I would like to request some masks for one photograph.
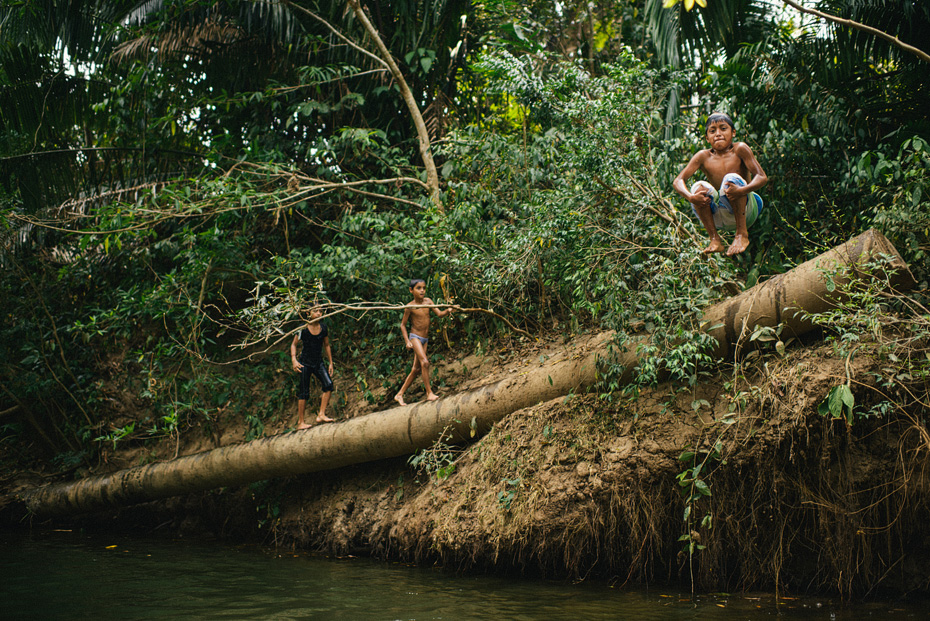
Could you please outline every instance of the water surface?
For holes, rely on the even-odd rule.
[[[825,598],[791,598],[776,600],[772,594],[718,594],[697,596],[666,589],[617,589],[604,584],[574,584],[485,576],[459,576],[447,572],[355,558],[331,559],[264,549],[180,540],[92,536],[78,532],[46,531],[28,533],[0,531],[0,619],[87,619],[102,620],[185,619],[226,619],[273,620],[306,619],[413,621],[479,619],[524,620],[628,619],[697,620],[776,619],[795,620],[923,619],[930,617],[920,602],[884,602],[847,605]]]

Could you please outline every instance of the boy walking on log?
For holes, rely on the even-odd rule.
[[[429,376],[429,362],[426,352],[428,340],[427,336],[430,322],[430,309],[439,317],[447,316],[453,312],[453,307],[442,310],[428,307],[434,304],[430,298],[425,297],[425,281],[421,279],[414,279],[409,282],[409,288],[414,299],[407,304],[400,325],[400,329],[407,348],[414,350],[414,359],[412,367],[401,388],[393,399],[401,405],[407,405],[404,399],[404,394],[418,374],[421,375],[426,391],[426,401],[436,401],[440,397],[432,391]],[[406,325],[409,320],[411,326],[409,334]],[[428,308],[421,308],[425,304]]]
[[[306,402],[309,396],[311,377],[316,377],[320,383],[322,392],[320,410],[316,417],[316,423],[334,422],[333,418],[327,417],[326,412],[334,387],[331,377],[334,371],[333,358],[326,324],[321,321],[322,311],[319,306],[314,306],[310,312],[310,322],[294,336],[290,348],[293,370],[301,374],[298,395],[298,431],[312,426],[304,421]],[[324,350],[329,361],[328,368],[324,365],[322,354]],[[303,343],[299,359],[297,353],[297,343]]]
[[[706,254],[724,251],[724,244],[718,233],[718,229],[735,230],[734,240],[726,251],[728,257],[743,253],[749,245],[748,227],[757,219],[763,208],[762,198],[755,192],[766,185],[768,178],[748,145],[743,142],[733,142],[735,128],[730,117],[726,113],[714,112],[708,119],[705,131],[705,137],[711,147],[697,152],[673,181],[673,187],[682,197],[689,201],[708,234],[711,243],[702,251]],[[705,174],[707,181],[697,181],[688,189],[685,184],[699,169]]]

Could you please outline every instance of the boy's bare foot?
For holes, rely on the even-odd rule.
[[[426,396],[426,400],[429,401],[434,401],[439,399],[440,397],[434,393],[430,393],[430,394]]]
[[[316,417],[316,422],[319,423],[335,422],[334,419],[333,419],[329,417],[324,414],[321,414]]]
[[[398,403],[403,406],[407,405],[402,396],[402,395],[398,394],[394,396],[394,400]]]
[[[302,423],[297,425],[296,429],[299,430],[307,429],[311,427],[311,425],[306,423]]]
[[[726,253],[727,256],[733,256],[742,253],[748,248],[749,242],[749,238],[742,235],[736,235],[732,243]]]
[[[716,238],[711,240],[709,244],[702,252],[707,255],[714,253],[719,253],[724,252],[724,246],[720,238]]]

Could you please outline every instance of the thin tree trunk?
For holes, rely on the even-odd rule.
[[[370,21],[358,0],[348,0],[349,5],[376,45],[382,58],[389,68],[400,89],[401,94],[413,120],[418,135],[420,155],[427,173],[427,183],[432,201],[439,210],[443,211],[440,196],[438,172],[431,154],[429,135],[422,115],[410,89],[394,58],[382,40],[377,30]]]
[[[28,509],[38,514],[51,515],[85,512],[277,477],[296,475],[409,454],[429,446],[450,429],[457,439],[468,440],[473,430],[480,435],[510,412],[591,387],[596,382],[598,357],[610,356],[612,362],[626,367],[627,378],[638,363],[633,345],[623,350],[610,349],[611,333],[603,333],[585,349],[566,350],[564,357],[494,383],[435,401],[403,406],[353,419],[212,450],[174,460],[26,491],[22,496]],[[815,313],[828,309],[838,299],[824,272],[845,266],[859,266],[881,254],[893,257],[899,271],[892,284],[903,287],[913,285],[912,277],[892,245],[879,232],[871,230],[838,247],[711,308],[705,313],[705,326],[719,343],[718,356],[734,355],[755,326],[775,326],[782,322],[797,336],[813,328],[795,309]]]
[[[440,192],[438,172],[431,154],[429,135],[422,115],[409,87],[394,58],[382,40],[377,30],[368,18],[358,0],[348,0],[348,4],[377,47],[379,55],[374,54],[353,41],[321,17],[308,9],[289,0],[281,0],[288,6],[307,15],[320,22],[337,37],[353,48],[376,61],[388,69],[398,84],[402,97],[414,123],[418,136],[420,155],[427,173],[427,187],[432,202],[440,211],[444,211],[440,198]]]

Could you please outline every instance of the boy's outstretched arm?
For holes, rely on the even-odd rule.
[[[452,313],[453,309],[451,307],[441,310],[436,308],[432,308],[432,310],[437,317],[443,317]],[[425,303],[430,305],[435,304],[431,299],[427,298],[423,300]]]

